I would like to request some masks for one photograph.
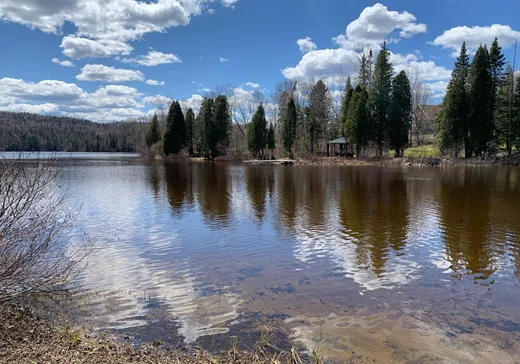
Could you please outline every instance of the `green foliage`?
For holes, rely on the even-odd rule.
[[[194,137],[195,119],[195,115],[192,109],[190,108],[189,108],[186,113],[185,119],[186,129],[186,143],[188,147],[189,151],[189,155],[193,155],[194,151]]]
[[[174,154],[178,154],[186,145],[186,127],[183,113],[182,112],[181,107],[178,101],[174,101],[171,105],[169,111],[167,119],[165,131],[163,139],[163,147],[165,155]]]
[[[292,149],[296,139],[297,123],[297,111],[295,102],[293,97],[290,97],[287,106],[285,114],[284,112],[284,117],[282,121],[282,135],[283,145],[286,152],[292,157]]]
[[[517,80],[516,83],[514,98],[513,103],[513,119],[514,129],[516,132],[514,136],[515,141],[515,145],[518,151],[520,148],[520,80]]]
[[[354,91],[348,108],[346,124],[353,126],[349,130],[349,139],[356,144],[357,154],[359,156],[363,147],[368,145],[370,134],[370,126],[367,107],[368,99],[368,95],[365,89],[359,85],[358,85]]]
[[[276,148],[275,135],[274,127],[272,123],[269,124],[269,125],[267,141],[267,148],[271,150],[273,150]]]
[[[372,50],[369,50],[369,52],[363,52],[359,60],[358,84],[362,87],[366,89],[370,89],[372,80],[373,56]]]
[[[518,134],[518,130],[516,126],[516,122],[518,111],[514,104],[514,95],[515,91],[514,86],[514,82],[513,69],[509,65],[504,74],[503,81],[498,90],[495,113],[495,126],[497,141],[501,144],[505,144],[507,153],[511,154],[513,145]]]
[[[161,136],[160,134],[158,117],[155,113],[151,121],[148,125],[146,131],[146,144],[149,148],[154,144],[160,141]]]
[[[394,148],[397,157],[402,156],[402,152],[404,147],[407,143],[412,120],[412,100],[411,89],[409,80],[404,71],[402,71],[392,80],[392,100],[389,121],[388,133],[390,145]]]
[[[229,131],[231,127],[231,116],[230,109],[227,97],[224,95],[219,95],[214,102],[214,108],[212,128],[213,128],[210,133],[212,134],[211,140],[215,143],[209,146],[213,157],[224,154],[226,149],[229,145]]]
[[[369,94],[369,100],[370,116],[373,133],[372,139],[376,144],[378,148],[378,156],[383,156],[383,148],[387,140],[387,133],[389,120],[389,116],[391,104],[391,91],[392,85],[393,67],[389,60],[390,54],[385,45],[378,55],[375,66],[372,83]]]
[[[466,157],[472,156],[473,152],[479,156],[485,154],[493,137],[493,133],[492,102],[493,98],[492,94],[493,90],[492,77],[490,71],[489,53],[486,47],[480,46],[473,59],[468,78],[468,82],[469,118],[469,130],[470,148],[466,147]]]
[[[248,124],[247,131],[247,136],[248,148],[255,158],[258,158],[263,155],[263,151],[267,145],[267,124],[264,107],[260,104],[257,110],[252,119],[252,122]]]
[[[340,118],[341,134],[345,137],[353,138],[353,129],[354,125],[348,123],[347,118],[349,107],[353,94],[354,90],[350,82],[350,78],[349,77],[347,84],[344,95],[342,101],[341,111]]]
[[[206,155],[210,155],[213,149],[215,150],[217,143],[216,133],[213,131],[215,130],[214,123],[215,120],[213,115],[214,113],[214,99],[205,99],[202,104],[200,113],[202,126],[202,139],[201,143],[202,149],[202,153]]]

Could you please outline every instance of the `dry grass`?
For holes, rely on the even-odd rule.
[[[316,352],[309,358],[302,358],[294,348],[290,351],[273,353],[273,348],[270,342],[270,332],[265,328],[253,352],[242,352],[237,349],[238,338],[232,337],[232,348],[226,353],[219,355],[215,355],[200,350],[188,351],[181,349],[162,349],[152,344],[136,349],[120,343],[108,340],[104,337],[98,338],[87,337],[82,331],[64,327],[52,327],[39,318],[29,309],[13,305],[2,305],[0,309],[0,315],[3,319],[0,323],[0,363],[26,364],[31,363],[65,363],[69,364],[84,363],[115,364],[131,363],[156,364],[214,364],[231,363],[286,364],[323,363]]]

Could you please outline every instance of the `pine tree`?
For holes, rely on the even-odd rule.
[[[156,143],[160,141],[161,135],[160,137],[159,123],[157,115],[155,113],[151,121],[148,125],[146,131],[146,144],[149,148]]]
[[[513,137],[515,141],[516,150],[520,150],[520,80],[515,80],[515,92],[513,100],[513,106],[512,115],[514,126],[514,133]]]
[[[274,149],[276,148],[275,135],[274,127],[272,123],[269,124],[269,125],[267,141],[267,146],[271,151],[271,157],[275,156],[274,155]]]
[[[186,113],[185,119],[186,129],[186,143],[188,147],[189,151],[189,155],[193,155],[194,151],[194,136],[195,116],[193,111],[190,107]]]
[[[352,138],[351,130],[353,126],[347,123],[347,117],[348,113],[349,105],[351,101],[354,90],[352,86],[350,80],[350,76],[347,80],[347,82],[344,95],[343,96],[341,110],[340,118],[341,134],[345,137]]]
[[[290,158],[292,158],[292,149],[296,139],[297,123],[297,111],[295,102],[293,97],[290,97],[287,106],[286,111],[284,115],[284,119],[282,121],[282,137],[284,149],[288,153]]]
[[[263,151],[267,145],[267,122],[265,116],[265,112],[264,108],[262,104],[260,104],[257,110],[247,128],[247,134],[248,148],[255,158],[258,158],[263,155]]]
[[[411,127],[412,117],[412,99],[410,83],[405,71],[401,71],[392,81],[392,103],[390,113],[388,133],[390,145],[394,148],[397,157],[402,156],[403,147],[407,144],[409,131]]]
[[[230,109],[227,97],[224,95],[220,95],[215,99],[214,104],[214,115],[213,113],[214,120],[213,125],[212,123],[215,144],[211,146],[212,156],[216,156],[220,154],[223,154],[229,145],[229,131],[231,127],[231,116]]]
[[[321,138],[328,138],[328,123],[332,106],[332,98],[327,87],[323,81],[319,80],[312,89],[310,97],[309,108],[309,120],[308,131],[310,138],[310,152],[313,153],[316,146]]]
[[[391,93],[392,83],[393,67],[389,60],[390,54],[385,45],[380,52],[377,58],[373,76],[372,85],[369,95],[369,102],[370,116],[373,132],[373,140],[376,144],[378,148],[378,156],[382,158],[383,152],[383,148],[387,140],[387,134],[391,101]]]
[[[165,155],[173,154],[177,154],[185,147],[186,143],[186,130],[184,116],[181,109],[179,102],[175,101],[170,105],[169,113],[167,119],[165,131],[163,141],[163,147]]]
[[[358,80],[358,84],[368,90],[370,88],[372,80],[373,55],[373,54],[371,49],[369,52],[363,52],[359,59],[359,67]]]
[[[496,101],[495,117],[496,135],[497,139],[500,144],[505,144],[508,155],[510,155],[512,151],[512,147],[515,141],[516,132],[514,114],[515,109],[514,106],[514,79],[512,66],[508,65],[504,74],[503,81],[498,89],[498,93]]]
[[[347,114],[347,124],[352,126],[349,130],[349,136],[351,143],[355,142],[356,146],[356,154],[360,157],[361,150],[368,145],[370,134],[370,129],[367,106],[368,100],[368,95],[365,89],[358,84],[352,95]]]
[[[472,62],[468,78],[468,84],[469,116],[469,128],[471,148],[469,155],[467,157],[471,157],[473,151],[476,155],[481,156],[487,152],[489,145],[493,138],[493,121],[489,114],[492,107],[493,93],[492,84],[492,77],[490,71],[490,60],[489,53],[486,47],[480,46],[475,55]]]

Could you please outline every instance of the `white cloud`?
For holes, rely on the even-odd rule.
[[[243,86],[252,88],[256,88],[255,89],[260,87],[260,84],[251,82],[248,82],[243,85]]]
[[[64,37],[60,46],[64,50],[61,52],[72,59],[79,59],[95,57],[100,58],[109,57],[117,55],[127,55],[131,53],[133,49],[131,46],[121,41],[108,39],[100,40],[94,40],[86,38],[74,36],[68,36]]]
[[[119,69],[99,64],[88,64],[83,67],[81,73],[75,77],[81,81],[100,81],[113,83],[117,82],[140,81],[144,81],[144,75],[139,71],[124,69]]]
[[[219,57],[220,62],[224,62],[222,63],[227,62],[230,60],[229,58]]]
[[[442,98],[445,94],[447,90],[448,85],[448,81],[438,81],[436,82],[426,83],[426,86],[432,91],[434,99],[435,98]]]
[[[147,96],[142,99],[142,102],[153,105],[168,105],[172,103],[172,99],[169,97],[161,95],[157,95],[153,96]]]
[[[447,30],[441,35],[436,38],[432,43],[433,45],[441,46],[446,49],[451,49],[455,52],[451,55],[458,56],[461,45],[465,41],[469,52],[473,54],[481,44],[491,45],[491,44],[496,37],[503,48],[507,48],[513,45],[516,40],[520,38],[520,32],[514,30],[509,26],[497,24],[489,26],[476,26],[472,27],[462,26],[457,27]]]
[[[211,92],[211,89],[207,88],[200,88],[202,89],[198,89],[197,92]]]
[[[116,108],[137,108],[144,107],[135,100],[141,96],[137,89],[130,87],[119,85],[106,85],[108,86],[101,87],[94,92],[89,94],[87,93],[83,95],[76,103],[75,105],[92,107],[97,109]]]
[[[0,20],[22,24],[31,28],[37,28],[44,32],[59,34],[67,21],[75,27],[77,36],[87,40],[98,42],[96,45],[83,42],[81,51],[77,50],[79,43],[63,43],[64,53],[76,58],[93,57],[104,57],[117,54],[128,54],[131,48],[127,43],[140,38],[149,32],[162,32],[171,27],[183,26],[189,24],[192,16],[200,15],[208,0],[161,0],[150,2],[135,0],[1,0],[0,5]],[[225,6],[232,6],[237,0],[219,0]],[[119,47],[113,48],[114,42],[120,42]],[[126,44],[127,49],[123,51],[121,44]]]
[[[355,51],[340,48],[338,49],[329,49],[317,50],[306,53],[295,67],[289,67],[282,70],[282,74],[287,78],[292,80],[312,78],[313,77],[318,77],[333,76],[339,74],[350,74],[356,69],[358,61],[358,56]]]
[[[56,64],[58,64],[65,67],[73,67],[75,66],[72,62],[67,60],[63,61],[62,61],[57,58],[53,58],[51,61]]]
[[[145,82],[149,85],[156,86],[161,86],[165,85],[165,81],[159,81],[151,79],[149,79]]]
[[[310,37],[305,37],[307,38],[299,39],[298,38],[297,43],[301,52],[304,54],[312,51],[317,49],[317,47]]]
[[[0,110],[4,111],[13,112],[22,112],[40,114],[46,114],[55,112],[59,110],[59,106],[54,104],[48,103],[36,105],[28,104],[12,104],[5,106],[0,106]]]
[[[21,100],[26,101],[61,102],[65,102],[77,99],[85,92],[75,84],[67,83],[56,80],[44,80],[37,83],[27,82],[21,79],[3,78],[0,81],[0,95],[2,95],[9,99],[18,101]]]
[[[386,40],[392,42],[397,42],[399,37],[408,38],[415,34],[427,32],[427,26],[424,24],[416,23],[416,17],[412,14],[405,11],[401,13],[396,11],[389,11],[387,7],[377,2],[375,5],[365,8],[357,19],[352,22],[347,26],[346,33],[333,38],[333,41],[345,49],[362,49],[368,47],[374,47],[381,44]],[[394,34],[396,30],[400,33]]]
[[[393,64],[395,73],[397,73],[403,70],[409,73],[411,71],[417,72],[420,79],[424,81],[436,81],[447,80],[451,78],[451,71],[441,66],[436,65],[433,61],[420,61],[416,54],[409,54],[405,56],[398,54],[390,53],[390,62]]]
[[[196,94],[195,94],[190,97],[190,98],[180,101],[181,106],[184,112],[186,112],[190,107],[194,112],[196,115],[200,110],[201,105],[204,100],[204,97],[200,95]]]
[[[140,56],[136,58],[132,58],[122,59],[123,62],[128,63],[136,63],[143,66],[156,66],[164,64],[177,63],[182,63],[181,59],[175,54],[168,54],[156,51],[151,51],[145,56]]]

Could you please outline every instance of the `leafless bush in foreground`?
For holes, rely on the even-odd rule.
[[[86,243],[78,244],[71,244],[71,228],[78,209],[66,207],[65,195],[58,184],[61,171],[54,160],[38,161],[10,160],[0,157],[0,303],[35,293],[54,293],[64,292],[68,283],[81,266],[89,250]]]

